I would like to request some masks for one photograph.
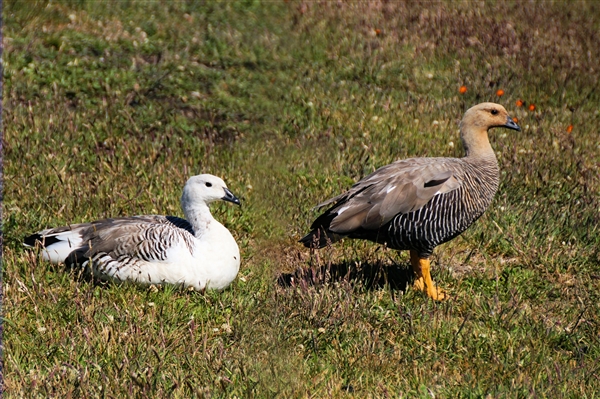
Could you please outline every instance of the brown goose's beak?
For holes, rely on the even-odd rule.
[[[521,131],[521,129],[519,125],[509,116],[507,116],[507,120],[506,124],[501,127],[503,127],[518,131]]]
[[[241,206],[241,202],[240,201],[228,188],[224,188],[225,194],[225,196],[221,198],[224,201],[231,202],[239,206]]]

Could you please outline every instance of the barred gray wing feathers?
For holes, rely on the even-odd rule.
[[[415,211],[421,208],[431,200],[435,195],[455,190],[461,186],[453,167],[454,159],[442,158],[419,158],[400,161],[384,166],[357,183],[348,191],[319,205],[320,206],[335,203],[328,213],[337,213],[329,226],[330,230],[341,234],[348,233],[360,227],[367,229],[376,229],[388,222],[399,213],[407,213]],[[313,225],[312,229],[320,227]]]
[[[146,261],[161,261],[166,260],[167,250],[179,240],[184,240],[191,254],[193,250],[193,238],[191,226],[183,219],[173,217],[155,216],[137,216],[124,218],[100,220],[96,222],[72,226],[72,230],[78,230],[83,242],[81,246],[71,255],[68,263],[84,264],[87,260],[95,258],[97,254],[105,254],[114,259],[120,259],[124,257]]]

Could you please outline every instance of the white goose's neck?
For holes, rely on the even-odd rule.
[[[198,205],[198,204],[191,205],[191,204],[182,203],[183,211],[186,219],[191,225],[195,233],[195,237],[199,239],[207,232],[211,225],[215,220],[213,217],[207,204]]]

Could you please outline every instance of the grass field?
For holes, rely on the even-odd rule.
[[[191,398],[455,397],[468,398],[598,398],[600,394],[600,77],[600,5],[595,2],[454,2],[105,1],[4,1],[4,55],[3,352],[5,397]],[[438,303],[405,286],[409,257],[370,243],[348,240],[314,254],[297,243],[317,214],[310,209],[381,165],[409,156],[462,156],[457,124],[465,109],[482,101],[501,102],[520,123],[521,133],[498,129],[490,135],[502,172],[500,189],[488,212],[462,236],[437,248],[432,260],[435,280],[449,291],[453,299]],[[212,213],[230,229],[240,245],[242,264],[238,279],[226,292],[195,293],[167,287],[154,290],[133,286],[100,286],[79,280],[21,247],[23,236],[43,228],[118,216],[155,213],[182,216],[178,199],[187,176],[207,172],[223,177],[243,205],[214,204]]]

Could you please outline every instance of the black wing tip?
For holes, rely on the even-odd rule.
[[[34,247],[37,245],[39,245],[43,247],[47,247],[61,240],[53,236],[44,236],[38,233],[36,233],[22,239],[25,246]]]
[[[75,250],[70,253],[64,261],[67,268],[71,269],[75,269],[80,268],[84,266],[90,262],[90,257],[86,255],[88,251],[86,250]]]
[[[35,246],[37,242],[42,241],[40,240],[41,236],[38,234],[33,234],[29,236],[28,236],[23,239],[23,243],[25,246],[29,246],[31,247]]]
[[[336,234],[328,231],[322,228],[315,228],[310,232],[298,241],[308,248],[315,249],[320,249],[332,244],[342,238],[342,236]]]
[[[315,233],[314,231],[309,233],[298,241],[298,242],[303,244],[305,247],[309,248],[314,247],[315,237]]]

